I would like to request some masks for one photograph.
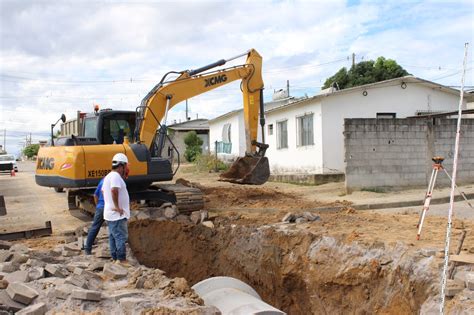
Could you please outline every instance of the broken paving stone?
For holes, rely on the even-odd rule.
[[[110,251],[105,247],[99,247],[96,252],[95,257],[100,258],[111,258]]]
[[[89,271],[102,271],[104,267],[105,263],[104,261],[94,261],[96,262],[92,262],[87,269]]]
[[[320,216],[314,214],[310,212],[305,212],[301,215],[309,221],[314,221],[321,220]]]
[[[65,279],[65,284],[70,284],[79,287],[79,288],[88,289],[88,287],[87,280],[77,275],[73,275],[71,276],[70,276]]]
[[[469,290],[474,290],[474,272],[467,272],[465,275],[465,281],[466,285]]]
[[[11,297],[10,298],[17,302],[27,305],[29,305],[39,294],[36,290],[22,283],[14,282],[15,283],[10,283],[6,290],[7,294]]]
[[[26,271],[16,271],[14,272],[9,274],[4,277],[4,279],[8,281],[10,283],[18,282],[25,283],[30,281],[29,277],[29,273]]]
[[[29,256],[25,254],[19,253],[14,253],[13,256],[10,261],[15,264],[22,264],[27,262],[29,258]]]
[[[32,281],[44,278],[45,274],[45,272],[44,268],[40,267],[32,267],[28,270],[29,281]]]
[[[49,275],[60,278],[65,278],[67,275],[66,270],[59,265],[52,264],[48,264],[45,266],[45,270],[47,273],[47,275]]]
[[[186,215],[181,214],[179,215],[175,218],[176,221],[180,223],[184,223],[187,224],[192,222],[188,216]]]
[[[13,244],[14,243],[8,242],[10,241],[0,240],[0,249],[9,250]]]
[[[78,237],[76,243],[78,247],[80,250],[84,249],[84,237]]]
[[[33,305],[32,305],[25,308],[16,313],[16,315],[43,315],[47,312],[47,308],[45,303],[38,303]]]
[[[102,299],[101,294],[101,292],[97,291],[90,290],[86,290],[76,289],[77,290],[73,290],[71,294],[72,298],[83,300],[94,301],[99,301]]]
[[[288,213],[283,217],[282,222],[294,222],[296,218],[294,214],[290,213]]]
[[[79,288],[73,285],[64,283],[55,287],[51,292],[51,296],[56,298],[65,300],[71,295],[73,290],[75,290],[79,289]]]
[[[13,252],[21,253],[26,254],[30,252],[30,248],[22,244],[15,244],[10,247],[10,251]]]
[[[18,270],[19,266],[10,262],[3,262],[5,263],[0,263],[0,272],[10,273],[15,271]]]
[[[40,260],[36,259],[34,259],[30,258],[25,264],[32,267],[43,267],[43,269],[46,265],[46,263]]]
[[[67,243],[71,243],[75,241],[77,240],[75,239],[77,239],[75,235],[66,235],[64,238],[64,242]]]
[[[118,301],[124,298],[128,298],[133,297],[137,298],[138,297],[143,297],[143,293],[137,290],[133,291],[125,291],[117,293],[114,294],[110,296],[110,298],[116,301]]]
[[[464,286],[462,285],[457,281],[450,279],[448,279],[447,282],[445,295],[449,297],[453,297],[454,296],[460,292],[464,290]]]
[[[9,311],[13,312],[17,312],[25,307],[26,306],[21,303],[19,303],[11,299],[9,295],[7,294],[6,290],[1,290],[0,293],[0,305],[4,306],[3,307]]]
[[[213,229],[214,227],[214,223],[211,221],[205,221],[201,223],[203,225],[209,228]]]
[[[103,271],[105,275],[110,277],[113,279],[118,279],[126,277],[128,273],[128,270],[122,266],[118,264],[110,263],[106,263],[104,266]]]
[[[78,254],[78,252],[73,251],[63,250],[61,253],[62,256],[65,257],[70,257],[77,256]]]
[[[308,219],[307,219],[303,217],[298,217],[295,221],[295,223],[299,224],[308,222]]]
[[[164,217],[168,219],[172,219],[176,217],[179,214],[177,209],[174,205],[173,207],[169,207],[165,208],[164,213]]]
[[[75,243],[72,243],[64,245],[64,250],[71,251],[80,252],[81,250],[81,248]]]
[[[13,253],[7,250],[0,250],[0,263],[6,262],[10,261],[13,256]]]
[[[193,212],[192,212],[190,216],[190,220],[195,224],[199,224],[201,221],[201,215],[200,211],[195,211]]]
[[[431,248],[424,248],[420,250],[420,254],[425,257],[428,257],[435,256],[438,251],[437,249]]]
[[[128,298],[124,298],[120,299],[120,306],[125,314],[131,313],[138,305],[138,304],[143,303],[149,302],[150,301],[143,298],[130,297]]]

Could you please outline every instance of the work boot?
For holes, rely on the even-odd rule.
[[[132,265],[126,260],[116,260],[115,263],[120,265],[126,268],[132,267]]]

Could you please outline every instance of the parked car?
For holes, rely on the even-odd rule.
[[[5,155],[0,155],[0,171],[9,171],[13,170],[16,172],[18,172],[18,167],[16,163],[16,160],[14,155],[7,154]]]

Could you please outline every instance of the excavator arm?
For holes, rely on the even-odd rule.
[[[136,140],[146,145],[150,150],[155,140],[156,132],[160,125],[166,130],[167,114],[175,105],[185,100],[223,86],[240,79],[243,99],[246,146],[246,156],[237,160],[231,167],[229,171],[221,175],[221,180],[242,184],[262,184],[268,180],[269,174],[269,168],[268,159],[264,156],[267,145],[257,142],[259,114],[263,140],[263,127],[264,123],[263,112],[263,99],[262,58],[255,49],[251,49],[245,54],[226,60],[221,60],[198,69],[179,72],[170,72],[148,93],[142,101],[137,117]],[[224,64],[229,61],[246,55],[247,59],[245,64],[211,72],[203,72]],[[171,73],[179,75],[176,79],[166,81],[166,76]]]

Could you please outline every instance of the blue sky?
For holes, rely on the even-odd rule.
[[[394,59],[413,75],[445,85],[459,86],[464,43],[471,42],[465,85],[473,85],[473,58],[474,18],[473,1],[198,1],[113,1],[109,0],[55,1],[51,0],[21,1],[1,0],[0,6],[0,143],[3,144],[3,128],[7,129],[7,150],[15,153],[19,151],[26,135],[32,133],[33,142],[48,138],[50,125],[63,113],[70,117],[74,116],[77,110],[91,111],[94,104],[117,109],[134,109],[147,92],[156,84],[167,71],[191,69],[244,52],[253,47],[264,57],[265,98],[270,101],[273,90],[284,88],[288,79],[292,96],[314,95],[326,79],[342,67],[350,65],[350,55],[355,52],[357,61],[374,59],[379,56]],[[189,100],[192,117],[212,118],[242,106],[238,82],[219,89]],[[171,121],[184,119],[184,105],[177,105],[169,115]]]

